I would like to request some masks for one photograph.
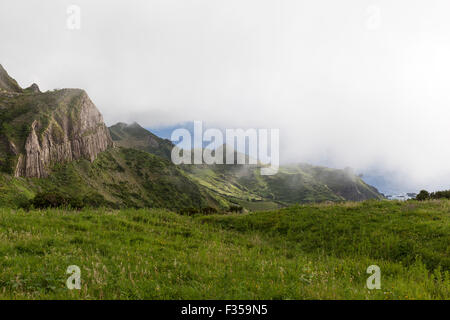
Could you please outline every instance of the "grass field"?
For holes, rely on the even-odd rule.
[[[272,211],[238,214],[206,216],[183,216],[163,210],[130,209],[117,211],[106,209],[74,211],[53,209],[29,211],[0,209],[0,299],[250,299],[450,299],[450,201],[407,202],[370,201],[359,203],[325,204],[298,206]],[[65,284],[67,277],[66,270],[69,265],[78,265],[81,270],[82,290],[68,290]],[[367,267],[374,264],[381,268],[381,290],[366,289]]]

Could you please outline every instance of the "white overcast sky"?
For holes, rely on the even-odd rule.
[[[186,121],[203,120],[210,126],[253,128],[280,128],[281,161],[323,163],[337,167],[350,166],[360,171],[376,168],[396,172],[406,184],[433,189],[450,187],[450,0],[372,0],[130,0],[124,1],[0,0],[0,62],[23,87],[35,82],[44,90],[66,87],[84,88],[103,114],[108,125],[121,121],[136,121],[146,127],[167,126]],[[81,30],[70,30],[66,27],[67,7],[73,4],[81,8]]]

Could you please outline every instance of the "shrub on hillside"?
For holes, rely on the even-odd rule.
[[[104,196],[98,193],[94,193],[92,194],[88,194],[84,196],[82,202],[83,202],[83,206],[86,206],[94,208],[105,207],[113,205],[107,201],[104,197]]]
[[[80,202],[76,199],[71,199],[68,195],[55,191],[51,192],[38,192],[35,196],[31,201],[31,205],[36,208],[46,208],[67,207],[72,204],[75,208],[80,206]]]
[[[66,194],[56,191],[50,192],[41,192],[36,194],[34,198],[30,201],[29,206],[33,206],[35,208],[48,208],[69,207],[75,209],[80,209],[86,207],[91,207],[96,208],[104,206],[109,206],[110,204],[102,195],[97,193],[93,194],[88,194],[83,197],[78,197]]]
[[[200,208],[191,207],[189,208],[183,208],[178,210],[179,213],[183,215],[187,215],[189,216],[197,214],[201,214],[206,215],[219,213],[217,209],[212,207],[208,207]]]
[[[194,208],[193,207],[189,208],[183,208],[178,211],[179,213],[183,215],[187,215],[189,216],[194,215],[200,213],[200,210],[198,208]]]
[[[204,207],[206,208],[201,208],[201,213],[205,215],[212,214],[216,214],[218,212],[216,208],[210,207]]]
[[[430,198],[435,199],[450,199],[450,190],[445,190],[443,191],[437,191],[430,194]]]
[[[450,190],[438,191],[430,193],[429,192],[425,190],[421,190],[419,194],[416,196],[416,200],[422,201],[432,199],[450,199]]]
[[[231,205],[229,209],[230,212],[241,213],[243,212],[243,207],[241,206]]]
[[[416,200],[421,201],[427,200],[430,199],[430,195],[428,191],[424,190],[421,190],[417,196],[416,195]]]

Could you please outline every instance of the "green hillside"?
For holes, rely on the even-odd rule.
[[[306,165],[299,165],[281,168],[278,174],[271,176],[260,176],[258,166],[240,165],[189,165],[175,166],[170,161],[173,144],[168,140],[162,139],[135,123],[131,124],[119,123],[107,129],[99,112],[84,90],[78,89],[66,89],[43,92],[35,84],[23,90],[0,65],[0,190],[0,205],[11,207],[23,207],[38,193],[56,192],[81,199],[87,203],[112,207],[141,207],[178,209],[183,208],[205,208],[210,207],[223,211],[235,208],[253,211],[276,209],[290,204],[331,201],[378,199],[382,198],[375,188],[369,186],[350,172]]]
[[[173,146],[172,142],[161,138],[148,131],[135,122],[131,124],[119,123],[109,127],[111,137],[116,144],[116,145],[128,148],[133,148],[145,151],[150,153],[167,159],[171,159],[171,154]]]
[[[450,299],[450,214],[450,200],[411,202],[372,201],[355,203],[303,205],[275,211],[240,214],[189,217],[162,210],[60,210],[27,211],[0,209],[0,299],[249,299]],[[69,290],[64,286],[67,278],[66,270],[70,264],[81,267],[82,290]],[[381,290],[366,289],[367,269],[371,265],[378,265],[381,270]]]
[[[340,170],[302,164],[281,167],[278,173],[272,176],[261,176],[257,165],[238,165],[183,165],[179,167],[188,174],[190,178],[205,189],[210,197],[214,197],[218,202],[225,201],[230,201],[252,210],[274,209],[290,204],[329,201],[343,201],[347,200],[358,201],[370,199],[382,199],[383,197],[375,188],[368,185],[359,177],[347,170]],[[170,158],[170,153],[173,146],[170,141],[159,138],[137,124],[128,125],[119,123],[110,128],[111,135],[116,144],[126,147],[142,150],[165,157]]]
[[[208,205],[208,199],[201,194],[198,186],[192,181],[180,170],[169,161],[142,151],[131,149],[116,148],[103,152],[92,164],[87,160],[79,160],[62,164],[57,164],[53,167],[52,174],[47,178],[16,178],[4,174],[0,176],[0,189],[3,193],[0,197],[0,206],[16,207],[30,199],[38,192],[61,192],[75,197],[96,196],[104,200],[99,204],[115,207],[161,207],[173,209],[187,207],[203,207]]]
[[[450,299],[450,200],[410,201],[405,202],[385,201],[380,193],[349,170],[340,170],[303,164],[284,166],[273,176],[260,176],[260,165],[174,165],[170,159],[173,143],[156,136],[136,123],[129,125],[122,123],[107,128],[100,113],[85,92],[79,89],[65,89],[42,93],[35,84],[23,90],[0,66],[0,299],[332,299]],[[65,287],[69,265],[78,265],[82,272],[82,289],[70,291]],[[380,291],[366,289],[367,269],[369,265],[379,265],[382,274]]]
[[[262,176],[256,166],[242,165],[230,165],[200,166],[186,165],[182,168],[189,174],[191,178],[215,193],[231,198],[245,205],[260,203],[283,205],[298,203],[303,203],[329,201],[342,201],[349,200],[360,201],[370,199],[381,199],[382,197],[376,189],[366,184],[358,177],[346,171],[302,164],[288,167],[281,167],[276,175],[268,176]]]

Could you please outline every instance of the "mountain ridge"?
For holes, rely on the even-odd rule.
[[[321,201],[340,201],[351,200],[358,201],[370,199],[382,199],[383,197],[376,188],[367,184],[359,177],[348,170],[333,169],[305,164],[297,164],[281,167],[278,174],[271,176],[260,176],[260,165],[205,165],[191,165],[183,164],[179,165],[190,177],[209,191],[212,195],[216,195],[220,198],[224,197],[240,205],[251,207],[263,203],[271,208],[296,203],[301,203]],[[147,130],[135,122],[131,126],[140,128],[139,133],[130,131],[122,141],[117,134],[115,143],[124,147],[135,148],[152,153],[151,148],[140,138]],[[117,126],[125,127],[130,125],[122,123],[110,127],[111,132],[116,131]],[[151,134],[159,142],[168,141]],[[225,144],[222,148],[226,148]]]
[[[369,186],[356,176],[345,171],[298,164],[295,168],[281,167],[279,173],[273,176],[260,176],[260,165],[174,165],[170,159],[174,144],[169,140],[160,138],[137,123],[128,124],[121,122],[108,128],[103,121],[103,117],[85,91],[81,89],[65,89],[41,92],[36,83],[23,90],[1,66],[0,71],[0,189],[4,191],[0,199],[0,204],[12,204],[29,200],[40,192],[63,192],[74,197],[93,195],[99,205],[105,204],[122,207],[162,207],[176,209],[191,207],[197,208],[210,207],[226,210],[233,207],[244,208],[249,210],[277,208],[295,203],[376,199],[382,198],[375,188]]]

